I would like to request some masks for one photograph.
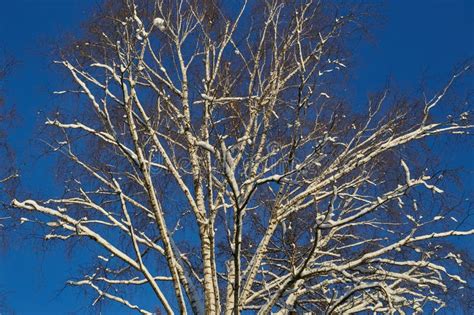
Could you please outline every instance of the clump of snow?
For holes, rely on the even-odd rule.
[[[398,207],[401,208],[403,208],[404,204],[403,200],[399,197],[397,199],[398,203]]]
[[[327,93],[323,92],[321,92],[320,95],[326,97],[328,100],[330,97]]]
[[[166,27],[164,19],[158,17],[153,20],[153,25],[159,29],[161,31],[165,31],[166,29]]]
[[[20,217],[20,224],[24,224],[26,222],[30,222],[30,220],[26,218],[22,217],[21,219]]]
[[[451,252],[449,253],[443,258],[448,259],[452,259],[459,265],[461,265],[463,261],[458,253],[457,255]]]

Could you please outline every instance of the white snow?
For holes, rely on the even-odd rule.
[[[459,253],[458,255],[457,255],[451,252],[449,253],[443,258],[448,259],[452,259],[459,265],[461,265],[463,261],[460,257]]]
[[[415,223],[416,223],[416,222],[413,216],[409,215],[406,215],[407,218],[411,221]]]
[[[159,29],[161,31],[165,31],[166,29],[166,27],[164,19],[158,17],[153,20],[153,25]]]
[[[320,95],[326,97],[328,100],[330,97],[327,93],[323,92],[321,92]]]
[[[32,221],[26,218],[22,217],[21,219],[20,217],[20,224],[22,224],[26,222],[28,222]]]

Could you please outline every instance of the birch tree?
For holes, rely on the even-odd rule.
[[[241,1],[219,4],[213,1],[175,0],[138,1],[126,0],[109,3],[107,16],[97,18],[90,28],[93,36],[77,42],[56,62],[73,81],[55,94],[77,94],[74,104],[65,106],[44,123],[58,132],[48,140],[52,150],[63,157],[64,194],[46,199],[12,200],[12,210],[20,213],[22,223],[44,226],[46,240],[95,244],[90,272],[76,275],[68,285],[86,288],[96,296],[95,302],[108,300],[140,313],[238,314],[246,310],[260,314],[279,313],[350,314],[364,312],[416,314],[445,307],[445,292],[469,286],[463,277],[463,258],[452,250],[453,238],[474,234],[458,222],[463,216],[462,204],[451,215],[441,203],[447,186],[435,170],[425,168],[422,145],[431,138],[449,136],[466,138],[473,128],[468,111],[457,111],[456,105],[446,101],[460,78],[470,73],[470,65],[462,66],[437,92],[414,99],[397,100],[388,89],[371,97],[363,109],[341,97],[341,83],[352,62],[343,45],[348,36],[360,27],[363,11],[337,7],[322,1]],[[146,292],[146,302],[136,292]]]

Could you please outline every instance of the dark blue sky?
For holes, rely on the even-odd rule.
[[[354,85],[358,103],[362,101],[367,93],[385,85],[388,77],[392,78],[395,85],[410,92],[416,92],[424,71],[434,78],[433,82],[441,83],[443,78],[447,78],[454,66],[470,57],[474,57],[474,0],[394,0],[387,2],[383,10],[386,17],[386,25],[375,32],[376,44],[359,44],[355,53],[357,64]],[[51,188],[55,180],[46,158],[32,160],[31,156],[38,156],[37,145],[33,145],[34,131],[39,121],[44,118],[43,111],[57,105],[59,100],[54,98],[50,92],[61,87],[61,79],[51,64],[51,56],[46,53],[48,45],[65,34],[76,32],[81,21],[85,20],[99,0],[2,0],[0,12],[0,48],[15,56],[20,63],[5,85],[8,103],[16,106],[20,120],[10,137],[17,152],[25,187],[36,193],[42,194],[54,192]],[[90,305],[89,301],[82,299],[80,291],[69,289],[62,291],[64,282],[76,271],[73,262],[64,256],[64,248],[51,249],[45,252],[33,249],[34,241],[22,241],[19,247],[12,246],[6,253],[0,254],[0,288],[6,289],[9,306],[19,314],[63,314],[73,311],[83,312],[81,308]],[[462,154],[438,153],[447,156],[452,166],[464,165],[472,171],[471,160],[474,152],[472,145],[463,149]],[[472,172],[467,177],[467,188],[473,188]],[[113,313],[110,308],[106,313]]]

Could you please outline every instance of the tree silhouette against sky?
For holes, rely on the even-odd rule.
[[[123,305],[122,311],[212,314],[309,312],[334,314],[376,311],[392,314],[406,312],[421,313],[453,307],[467,310],[471,295],[470,253],[454,238],[474,234],[469,217],[468,187],[461,174],[459,186],[439,146],[459,138],[468,148],[472,131],[469,83],[473,81],[470,62],[459,64],[449,76],[410,95],[386,82],[363,102],[350,89],[364,82],[353,82],[356,43],[376,19],[368,6],[312,1],[267,1],[224,3],[209,1],[106,1],[75,38],[62,45],[54,58],[65,79],[56,93],[58,107],[46,113],[41,141],[57,159],[52,164],[58,171],[54,192],[38,194],[27,189],[17,195],[6,213],[14,218],[10,233],[30,233],[55,244],[69,243],[81,257],[70,262],[75,272],[67,284],[84,288],[93,304],[106,301]],[[40,184],[41,177],[26,175],[29,181]],[[399,47],[401,56],[410,47]]]

